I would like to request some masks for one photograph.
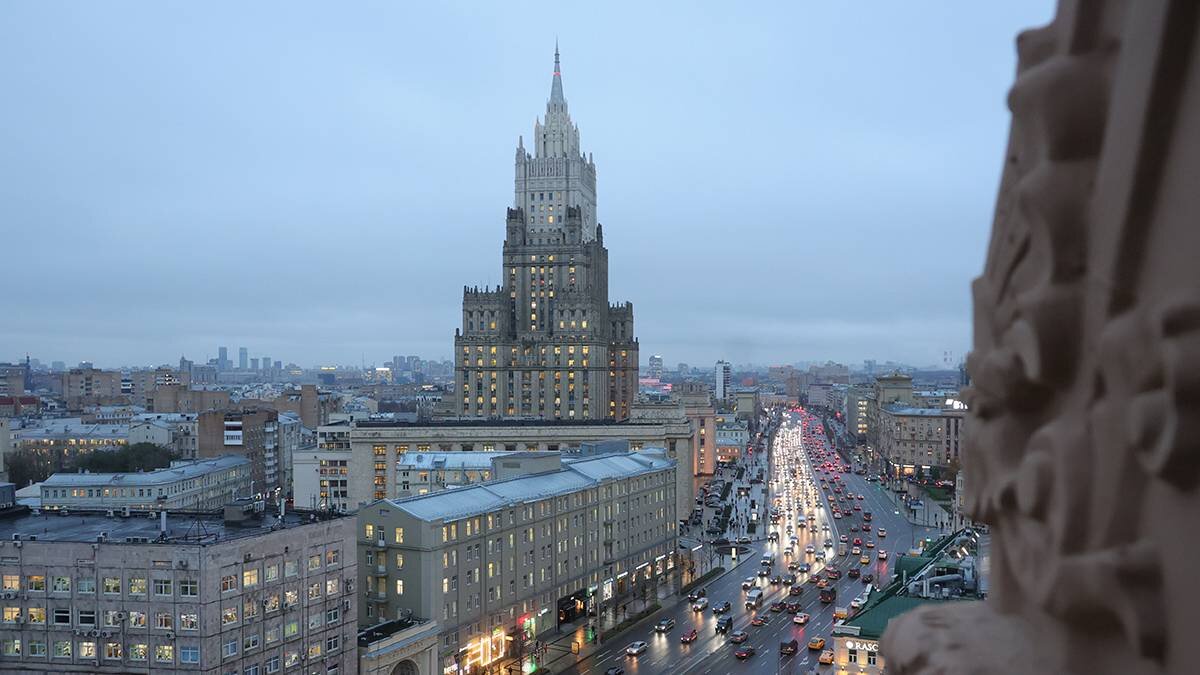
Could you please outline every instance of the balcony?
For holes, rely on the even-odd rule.
[[[381,539],[376,539],[375,544],[376,548],[381,549],[386,549],[387,545],[386,541]]]

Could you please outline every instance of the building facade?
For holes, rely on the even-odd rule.
[[[721,403],[727,402],[732,392],[732,375],[731,364],[725,361],[718,361],[715,366],[714,371],[714,381],[713,394],[716,400]]]
[[[885,406],[880,410],[879,443],[877,449],[884,462],[886,471],[894,477],[912,475],[928,478],[939,478],[952,464],[957,467],[960,457],[965,409],[914,408],[896,405]]]
[[[16,515],[0,519],[0,574],[5,598],[0,599],[0,671],[7,673],[252,673],[317,672],[344,675],[357,673],[357,576],[353,519],[263,514],[236,525],[209,516],[115,517],[75,513],[69,519],[51,515]]]
[[[310,473],[314,469],[338,473],[315,479],[336,481],[340,484],[329,489],[347,493],[345,501],[347,510],[355,510],[375,500],[400,496],[404,481],[398,460],[408,453],[494,451],[569,451],[590,443],[626,440],[633,451],[649,448],[664,448],[671,459],[690,461],[690,448],[693,432],[686,419],[673,418],[669,420],[631,420],[624,422],[484,420],[448,422],[410,423],[363,421],[348,423],[345,429],[332,425],[320,429],[317,452],[300,452],[296,463],[295,498],[298,505],[309,506],[314,498],[301,489],[310,489],[314,482],[312,476],[301,476],[300,472]],[[680,480],[691,480],[685,470]]]
[[[661,456],[633,452],[564,460],[560,470],[400,500],[381,500],[362,510],[358,515],[360,575],[367,599],[358,618],[363,625],[405,614],[436,620],[439,624],[439,659],[445,673],[471,673],[518,656],[511,651],[523,641],[617,604],[620,600],[664,582],[676,567],[676,530],[673,462]]]
[[[231,454],[242,456],[250,461],[251,473],[255,492],[265,493],[276,488],[285,489],[279,440],[279,414],[274,410],[259,408],[243,408],[239,410],[202,412],[198,417],[198,457],[208,458]]]
[[[595,164],[580,151],[578,128],[572,123],[563,94],[557,50],[551,92],[543,122],[535,122],[532,155],[519,140],[516,154],[514,207],[508,210],[503,255],[503,283],[495,288],[465,288],[461,327],[455,334],[455,410],[464,417],[533,417],[553,419],[628,419],[637,388],[639,359],[631,303],[610,304],[608,296],[608,254],[596,216]]]
[[[683,404],[686,416],[692,427],[692,472],[694,476],[711,475],[715,472],[717,459],[716,442],[716,413],[708,387],[701,382],[693,381],[686,381],[676,386],[673,390]]]

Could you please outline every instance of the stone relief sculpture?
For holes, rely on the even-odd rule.
[[[1053,23],[1018,37],[1018,75],[1008,98],[1013,120],[985,269],[974,285],[974,350],[967,363],[972,376],[968,446],[963,461],[971,489],[966,502],[974,519],[990,524],[992,535],[992,593],[985,602],[934,604],[893,620],[882,641],[888,673],[1197,673],[1189,638],[1200,614],[1196,578],[1200,559],[1200,238],[1200,3],[1188,0],[1062,0]]]

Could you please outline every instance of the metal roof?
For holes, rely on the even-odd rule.
[[[630,452],[590,457],[564,457],[561,470],[524,476],[400,499],[384,500],[394,506],[423,521],[453,520],[523,503],[574,492],[599,485],[605,481],[625,478],[674,468],[675,461],[667,458],[660,452]]]
[[[170,467],[139,473],[54,473],[40,484],[44,487],[75,487],[130,486],[161,485],[198,477],[214,472],[226,470],[241,465],[249,466],[250,461],[244,457],[236,455],[228,455],[217,458],[176,463]]]

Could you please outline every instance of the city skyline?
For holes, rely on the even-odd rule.
[[[327,16],[314,6],[287,16],[287,26],[299,32],[326,21],[354,38],[354,50],[335,34],[311,50],[290,51],[287,32],[256,30],[277,17],[271,7],[247,10],[235,27],[216,9],[159,8],[121,19],[87,7],[61,17],[39,6],[8,7],[17,31],[0,48],[18,67],[2,76],[16,104],[0,114],[9,160],[0,162],[0,219],[27,224],[21,235],[32,254],[14,261],[21,279],[39,278],[38,260],[50,257],[88,272],[90,294],[69,293],[73,279],[42,275],[43,295],[13,298],[10,311],[26,319],[0,337],[0,352],[106,364],[205,359],[224,334],[241,334],[254,350],[306,363],[379,362],[397,351],[448,356],[462,282],[489,284],[511,162],[511,138],[526,133],[544,89],[554,34],[559,34],[575,112],[586,121],[585,146],[604,170],[598,216],[613,251],[612,296],[636,300],[643,351],[690,363],[894,360],[938,364],[944,351],[964,352],[970,332],[966,286],[982,256],[1007,125],[1001,92],[1014,68],[1011,35],[1049,17],[1046,2],[999,8],[941,8],[964,28],[950,36],[897,9],[853,19],[867,48],[840,54],[825,28],[851,21],[833,9],[780,7],[769,17],[729,10],[696,17],[656,7],[639,26],[620,25],[647,49],[615,52],[599,36],[618,17],[591,17],[597,36],[563,28],[579,18],[421,8],[430,24],[460,20],[460,47],[418,33],[398,45],[386,31],[400,16]],[[228,49],[197,58],[218,30]],[[89,265],[108,256],[126,263],[114,270]],[[55,102],[87,98],[90,114]],[[843,67],[858,76],[853,89],[837,82]],[[452,251],[455,266],[419,251]],[[946,92],[922,89],[924,82],[955,82]],[[527,39],[529,20],[546,39]],[[322,269],[342,275],[332,285]]]

